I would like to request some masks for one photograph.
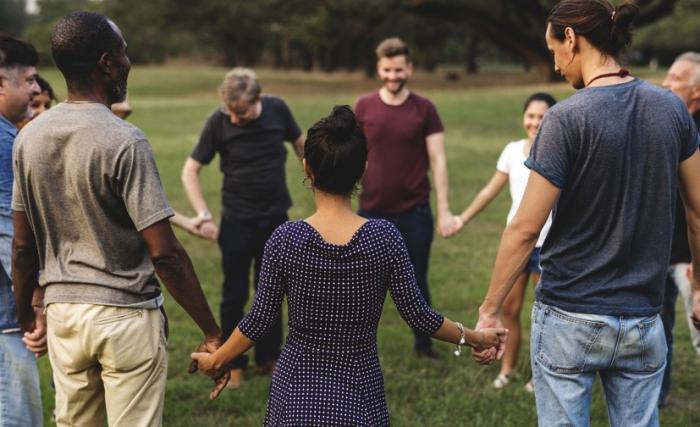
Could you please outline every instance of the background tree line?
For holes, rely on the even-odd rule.
[[[415,64],[430,71],[440,64],[459,64],[469,73],[477,72],[480,63],[510,63],[536,69],[543,78],[552,78],[551,61],[544,42],[544,23],[549,10],[556,0],[203,0],[38,0],[39,14],[27,15],[24,11],[24,0],[0,0],[0,30],[23,37],[38,46],[47,62],[51,60],[48,50],[50,34],[57,19],[71,11],[84,9],[102,12],[117,21],[129,42],[130,56],[135,63],[159,63],[175,58],[229,65],[266,66],[326,71],[363,69],[371,75],[374,65],[373,48],[383,37],[399,35],[413,46]],[[700,38],[700,0],[637,0],[642,12],[638,21],[638,35],[628,59],[634,63],[646,63],[653,59],[667,65],[681,50],[697,49]]]

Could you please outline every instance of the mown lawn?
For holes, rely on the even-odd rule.
[[[521,379],[501,392],[489,386],[499,370],[497,366],[479,367],[467,357],[455,358],[449,345],[436,342],[437,360],[416,359],[412,352],[412,335],[388,298],[380,326],[378,340],[391,421],[396,426],[516,426],[537,424],[533,397],[522,388],[529,377],[528,349],[529,311],[533,297],[531,287],[523,316],[526,331],[519,369]],[[416,76],[412,88],[435,102],[445,125],[450,184],[450,200],[453,211],[461,210],[493,173],[498,155],[506,143],[522,137],[521,102],[534,90],[549,90],[559,99],[571,93],[567,85],[537,85],[531,76],[489,70],[490,80],[480,77],[447,83],[441,74]],[[130,78],[130,101],[135,110],[130,120],[145,132],[152,144],[165,189],[174,208],[191,216],[192,212],[179,180],[182,164],[193,147],[206,117],[217,107],[216,88],[226,70],[218,68],[171,66],[133,69]],[[164,422],[165,426],[262,425],[270,377],[255,376],[251,370],[242,389],[224,392],[216,402],[207,400],[210,383],[205,377],[186,374],[190,352],[201,339],[200,330],[170,298],[166,304],[171,321],[169,377],[166,396]],[[448,240],[435,237],[429,275],[434,306],[451,318],[472,326],[476,320],[476,310],[484,294],[509,205],[509,198],[505,190],[486,211],[455,237]],[[357,74],[313,74],[264,71],[259,74],[265,92],[285,97],[302,129],[306,129],[336,104],[352,104],[359,94],[374,89],[378,84]],[[700,359],[691,352],[683,310],[678,304],[673,385],[674,405],[662,412],[662,426],[700,426]],[[211,306],[217,316],[222,276],[217,245],[177,232],[192,259]],[[312,194],[301,185],[302,169],[290,151],[286,176],[294,204],[288,215],[294,220],[312,213]],[[217,159],[202,175],[204,189],[212,212],[218,212],[221,179]],[[50,370],[47,357],[40,362],[47,426],[53,406],[53,393],[49,385]],[[607,425],[607,417],[599,383],[593,399],[592,425]],[[44,72],[61,97],[66,93],[61,78],[53,69]]]

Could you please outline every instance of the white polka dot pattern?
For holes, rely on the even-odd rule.
[[[266,244],[258,287],[252,309],[237,326],[245,335],[255,341],[261,338],[275,319],[286,293],[289,306],[289,334],[272,379],[265,425],[280,426],[322,425],[327,426],[367,426],[388,425],[389,421],[376,345],[376,332],[388,288],[403,319],[419,333],[431,335],[442,325],[443,317],[426,304],[417,287],[414,273],[403,239],[393,224],[383,220],[368,220],[345,246],[326,243],[315,229],[304,221],[286,222],[275,231]]]

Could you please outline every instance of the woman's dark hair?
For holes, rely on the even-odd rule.
[[[47,81],[39,75],[37,75],[36,78],[38,84],[40,88],[40,93],[46,92],[49,97],[50,101],[56,101],[57,99],[53,90],[49,82]]]
[[[328,193],[340,195],[351,195],[364,172],[367,159],[367,144],[365,136],[362,130],[358,125],[354,114],[349,106],[335,106],[330,115],[320,120],[309,129],[304,148],[304,156],[307,166],[312,174],[312,183],[313,187]]]
[[[545,102],[550,108],[555,105],[557,101],[553,96],[548,93],[542,92],[538,92],[530,95],[525,101],[523,105],[523,114],[532,102],[538,101]]]
[[[596,48],[602,52],[613,57],[618,57],[625,47],[632,42],[632,24],[638,13],[638,8],[634,3],[627,1],[614,8],[608,0],[563,0],[555,5],[552,9],[547,20],[551,27],[551,35],[562,42],[565,37],[565,27],[571,27],[577,35],[583,36]]]

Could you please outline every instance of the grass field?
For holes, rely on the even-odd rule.
[[[401,426],[536,426],[535,399],[522,388],[530,376],[528,357],[529,310],[532,300],[532,287],[524,310],[525,340],[519,366],[520,380],[501,392],[490,388],[498,366],[479,367],[468,357],[454,358],[449,345],[436,342],[437,360],[416,359],[412,352],[412,335],[388,298],[379,330],[378,343],[392,425]],[[522,137],[521,102],[534,90],[550,90],[558,99],[572,93],[566,85],[537,86],[532,77],[492,71],[487,82],[481,77],[446,83],[440,76],[418,75],[411,87],[434,101],[445,124],[452,211],[461,210],[493,173],[498,155],[506,143]],[[130,120],[147,134],[153,147],[165,190],[174,208],[191,216],[192,212],[180,183],[180,170],[207,116],[217,107],[216,88],[226,70],[217,68],[168,67],[132,69],[130,80],[130,101],[135,110]],[[210,383],[205,377],[186,374],[190,352],[201,339],[201,333],[171,298],[165,303],[171,320],[169,377],[165,403],[164,426],[262,425],[270,379],[248,372],[246,384],[238,391],[225,391],[214,403],[207,400]],[[448,240],[436,237],[433,246],[429,276],[434,306],[448,317],[472,326],[476,320],[476,310],[484,294],[509,205],[509,198],[505,190],[488,209],[456,236]],[[352,104],[359,94],[374,89],[378,84],[357,74],[312,74],[262,71],[260,77],[265,92],[285,97],[302,129],[306,129],[336,104]],[[672,393],[675,404],[661,413],[662,426],[700,426],[700,358],[695,357],[689,345],[687,325],[679,303]],[[211,306],[217,315],[222,277],[217,245],[177,232],[192,259]],[[291,219],[303,218],[312,212],[312,195],[301,183],[302,169],[291,153],[287,163],[287,182],[295,204],[289,212]],[[203,171],[203,185],[211,210],[218,213],[221,179],[217,160]],[[42,386],[47,424],[53,407],[48,359],[41,359]],[[600,386],[596,383],[591,422],[596,426],[608,424]],[[45,74],[61,96],[65,93],[60,75],[48,70]]]

